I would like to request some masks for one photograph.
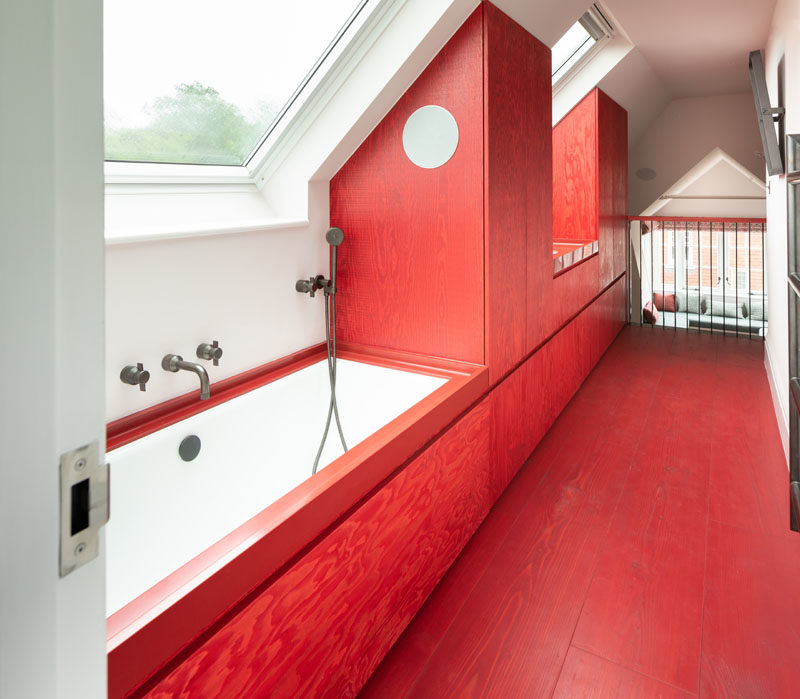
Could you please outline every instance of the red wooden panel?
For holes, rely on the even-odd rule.
[[[528,345],[527,330],[527,231],[529,218],[535,235],[549,223],[548,207],[541,205],[541,194],[532,199],[530,217],[527,207],[527,195],[537,187],[546,188],[550,178],[548,171],[549,128],[541,128],[550,112],[548,99],[543,99],[543,74],[549,75],[548,51],[533,36],[489,2],[484,7],[485,191],[486,362],[490,371],[490,382],[495,383],[525,356]],[[528,172],[528,164],[538,159],[539,163]]]
[[[527,140],[526,147],[527,190],[526,225],[527,289],[527,316],[526,349],[530,352],[556,328],[550,324],[549,306],[553,303],[553,270],[552,253],[553,231],[553,205],[552,186],[553,176],[552,109],[542,108],[552,104],[551,58],[549,49],[537,42],[534,46],[533,59],[537,68],[531,71],[528,80]]]
[[[625,216],[627,209],[627,112],[596,88],[553,128],[553,236],[559,240],[598,238],[600,254],[554,279],[552,301],[544,297],[545,305],[549,308],[551,328],[559,327],[577,308],[587,303],[603,288],[626,270],[627,223]]]
[[[339,284],[341,303],[337,304],[339,337],[343,340],[474,362],[484,363],[483,316],[483,164],[482,7],[477,9],[330,182],[330,222],[345,231],[345,242],[339,249]],[[459,127],[459,145],[452,159],[440,168],[426,170],[413,164],[404,153],[401,136],[407,119],[417,108],[430,104],[442,105],[454,115]]]
[[[490,507],[489,400],[484,400],[411,464],[383,486],[275,581],[257,594],[186,655],[182,662],[149,688],[148,696],[268,696],[275,697],[324,696],[343,697],[355,695],[485,516]]]
[[[585,262],[552,280],[552,294],[549,299],[542,301],[547,305],[550,315],[550,332],[559,327],[579,309],[590,302],[601,290],[598,279],[599,255],[595,255]]]
[[[700,692],[702,697],[765,697],[787,699],[797,696],[800,685],[800,666],[796,660],[800,655],[800,607],[797,603],[800,563],[798,534],[786,531],[776,537],[713,522],[709,526]]]
[[[627,111],[601,91],[597,89],[598,132],[599,204],[600,275],[599,284],[604,287],[625,270],[627,250],[627,194],[628,154]]]
[[[595,699],[616,699],[620,697],[650,699],[687,699],[695,695],[680,690],[586,652],[572,647],[569,651],[555,691],[553,695],[554,699],[567,699],[575,697],[591,697]]]
[[[553,128],[553,237],[564,240],[579,239],[598,239],[598,153],[597,110],[598,90],[593,90]]]
[[[492,457],[495,473],[493,494],[496,498],[501,494],[524,461],[534,448],[529,448],[525,436],[525,425],[533,419],[525,393],[525,371],[521,367],[499,384],[490,394],[492,416],[491,423],[491,435]]]

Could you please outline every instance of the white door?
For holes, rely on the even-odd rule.
[[[101,455],[104,451],[104,418],[102,64],[102,0],[1,0],[0,15],[0,698],[102,697],[106,693],[106,677],[103,550],[97,558],[63,578],[59,577],[59,458],[62,453],[98,439]]]

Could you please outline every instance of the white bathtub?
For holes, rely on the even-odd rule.
[[[329,389],[326,361],[321,361],[108,453],[111,470],[111,517],[106,527],[107,615],[114,613],[311,476],[311,470],[328,409]],[[360,442],[444,384],[448,379],[346,360],[338,360],[337,397],[345,436],[349,448]],[[333,420],[319,469],[336,459],[343,452]],[[198,435],[203,446],[194,461],[184,462],[177,453],[180,442],[189,435]]]

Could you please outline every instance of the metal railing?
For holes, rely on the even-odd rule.
[[[678,328],[702,332],[714,332],[764,338],[768,325],[768,305],[764,239],[766,228],[766,219],[728,218],[654,217],[628,217],[629,247],[630,323]]]

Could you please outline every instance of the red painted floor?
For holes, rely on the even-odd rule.
[[[763,345],[756,341],[648,328],[626,327],[491,512],[489,516],[363,690],[363,697],[800,697],[800,536],[788,531],[788,476],[762,359]]]

